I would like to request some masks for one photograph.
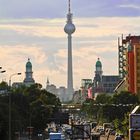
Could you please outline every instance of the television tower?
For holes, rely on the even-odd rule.
[[[67,77],[68,75],[67,80],[67,91],[70,98],[72,98],[73,92],[74,92],[73,87],[73,73],[72,69],[73,71],[72,66],[72,33],[76,32],[75,31],[75,26],[72,22],[72,16],[70,4],[70,0],[68,0],[68,11],[67,18],[67,22],[64,28],[65,33],[69,34],[68,35],[68,65],[67,69],[68,73]]]

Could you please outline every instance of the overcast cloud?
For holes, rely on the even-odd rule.
[[[65,16],[67,9],[67,0],[0,0],[0,18],[62,18]],[[76,18],[77,17],[94,17],[105,16],[109,17],[120,16],[139,16],[140,14],[140,1],[138,0],[71,0],[72,10]]]

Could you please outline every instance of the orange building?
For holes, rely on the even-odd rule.
[[[135,43],[134,50],[134,75],[135,79],[134,77],[135,88],[133,89],[135,89],[135,93],[139,94],[139,98],[140,96],[140,40],[136,45]]]
[[[134,74],[135,76],[134,69],[135,69],[134,66],[134,52],[133,48],[135,48],[130,44],[128,42],[128,46],[126,56],[127,54],[126,59],[127,57],[126,61],[127,65],[126,66],[127,74],[126,75],[127,85],[128,91],[133,92],[131,93],[135,93],[135,84],[134,79],[135,81],[135,77]]]
[[[123,39],[123,35],[122,38],[122,45],[118,44],[119,50],[119,71],[120,79],[121,79],[125,78],[126,80],[127,90],[131,92],[139,95],[140,98],[140,36],[132,36],[130,35]]]

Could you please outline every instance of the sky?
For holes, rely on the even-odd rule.
[[[0,65],[6,73],[0,73],[0,81],[4,80],[8,82],[11,75],[18,72],[22,72],[21,76],[12,76],[12,82],[22,82],[25,77],[25,66],[29,57],[31,61],[33,70],[33,76],[36,82],[42,84],[45,89],[48,76],[50,84],[54,84],[58,87],[63,86],[67,87],[67,34],[64,33],[64,27],[66,23],[66,15],[68,11],[68,0],[0,0]],[[73,39],[72,45],[73,51],[73,80],[74,88],[77,89],[81,87],[81,80],[86,78],[93,79],[97,58],[100,58],[103,68],[103,75],[118,75],[118,49],[117,40],[123,33],[125,38],[128,34],[135,35],[140,35],[140,0],[71,0],[71,11],[73,14],[73,22],[76,27],[76,32],[72,35]]]

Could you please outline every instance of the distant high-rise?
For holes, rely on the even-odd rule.
[[[67,72],[68,70],[67,85],[67,91],[70,98],[72,98],[73,92],[74,94],[73,85],[73,73],[72,69],[73,71],[72,66],[72,33],[76,32],[75,31],[75,26],[72,22],[72,16],[70,4],[70,0],[68,1],[69,3],[68,10],[67,19],[67,23],[64,28],[65,33],[69,34],[68,35],[68,65]]]
[[[33,75],[32,69],[32,65],[29,58],[28,57],[28,62],[26,64],[26,70],[25,75],[24,84],[27,86],[29,86],[35,83],[35,82],[32,75]]]
[[[122,44],[120,44],[120,38],[118,38],[118,62],[119,60],[118,64],[119,68],[118,67],[119,71],[119,74],[120,80],[124,79],[126,75],[126,54],[125,56],[126,52],[127,48],[126,49],[125,40],[123,38],[123,34],[121,40],[122,40]]]

